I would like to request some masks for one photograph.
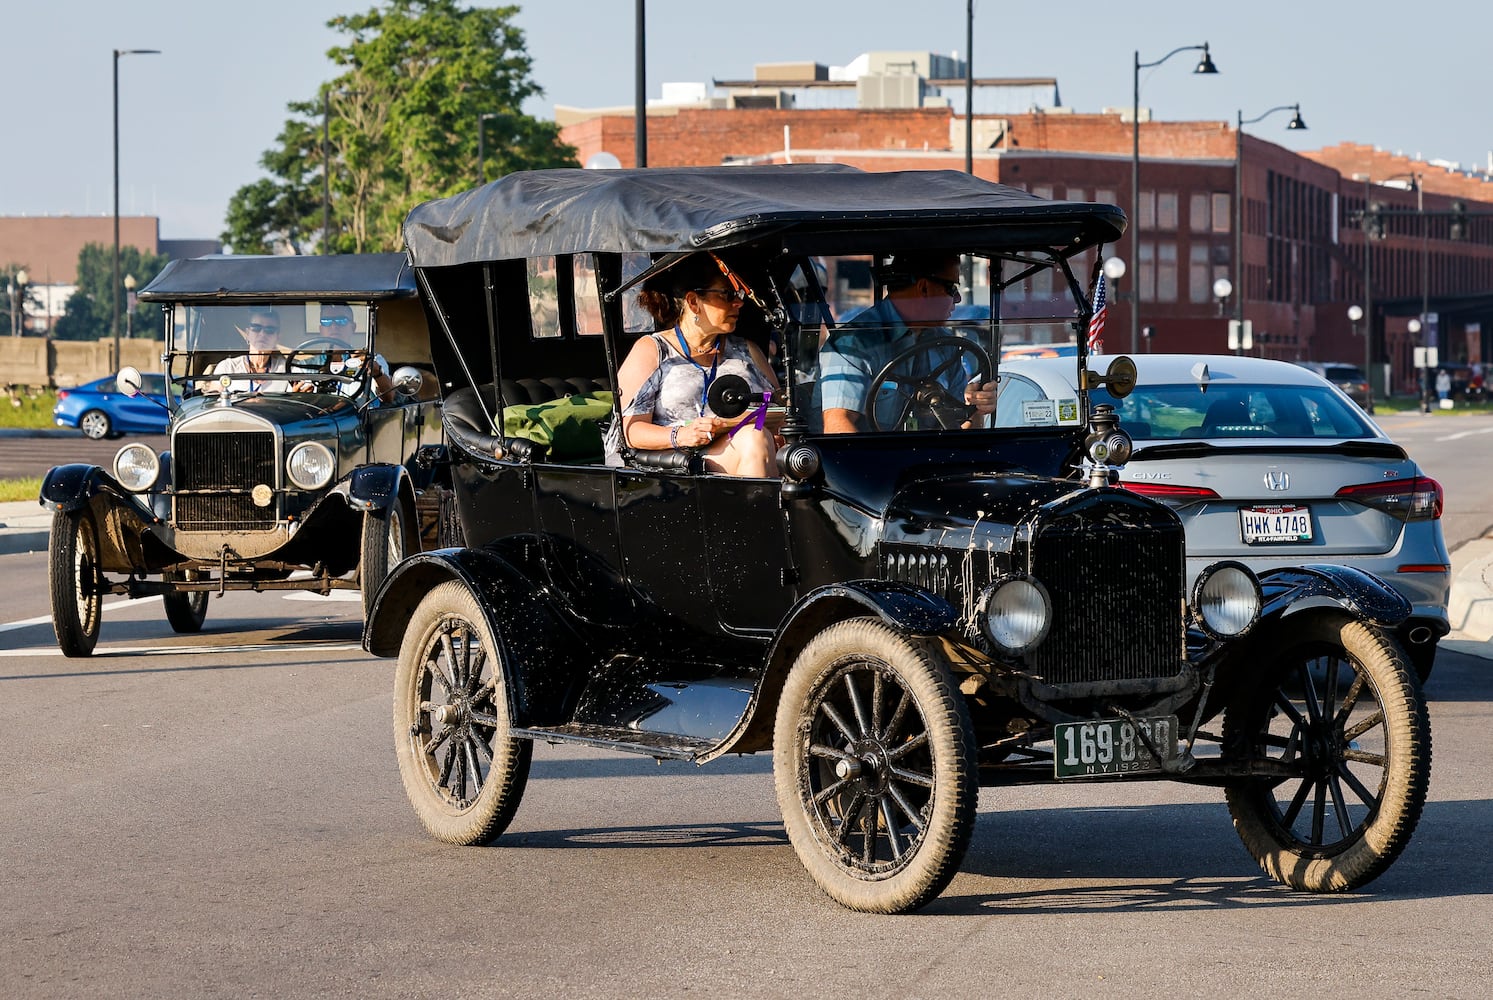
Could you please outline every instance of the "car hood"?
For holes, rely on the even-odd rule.
[[[262,393],[231,396],[226,404],[217,395],[196,397],[182,404],[180,421],[209,412],[221,413],[234,411],[255,416],[280,426],[307,420],[353,413],[355,409],[355,400],[335,394],[311,393]]]
[[[1050,502],[1082,488],[1080,484],[1024,475],[944,477],[911,483],[898,491],[887,505],[884,517],[883,543],[964,549],[972,545],[982,550],[1010,551],[1016,525]]]

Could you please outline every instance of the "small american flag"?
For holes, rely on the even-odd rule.
[[[1103,341],[1102,337],[1105,325],[1107,308],[1106,289],[1106,275],[1101,271],[1096,282],[1094,297],[1094,307],[1087,334],[1087,351],[1090,353],[1103,354]]]

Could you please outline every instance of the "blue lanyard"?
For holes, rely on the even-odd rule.
[[[683,336],[680,326],[676,324],[674,329],[681,348],[681,352],[685,359],[702,373],[703,381],[699,415],[703,416],[707,406],[709,389],[716,376],[721,352],[720,347],[721,336],[717,335],[713,349],[714,358],[708,374],[703,366],[693,359],[687,342]]]

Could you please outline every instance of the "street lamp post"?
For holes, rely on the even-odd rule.
[[[1234,234],[1235,238],[1234,271],[1238,281],[1237,295],[1234,302],[1235,318],[1242,344],[1244,324],[1244,308],[1247,286],[1247,273],[1244,261],[1244,218],[1242,182],[1243,126],[1261,121],[1277,111],[1292,110],[1293,116],[1286,128],[1290,130],[1305,130],[1307,126],[1301,116],[1299,104],[1276,106],[1253,118],[1245,119],[1241,109],[1237,110],[1234,209]]]
[[[24,325],[24,315],[25,289],[30,277],[25,269],[20,269],[15,272],[12,282],[8,284],[7,290],[10,296],[12,337],[21,336]]]
[[[1358,336],[1358,324],[1365,314],[1364,309],[1356,304],[1348,306],[1347,313],[1350,323],[1352,334],[1355,338]],[[1368,372],[1365,368],[1365,377],[1368,378]]]
[[[121,279],[120,268],[119,164],[119,61],[122,56],[138,54],[160,54],[160,50],[134,49],[113,49],[113,262],[111,291],[112,309],[113,367],[117,371],[120,361],[120,305],[119,292]]]
[[[130,274],[126,274],[123,280],[123,285],[126,291],[126,340],[133,340],[133,315],[135,303],[135,296],[134,291],[137,285],[136,279]]]
[[[478,150],[479,172],[479,184],[486,184],[485,165],[485,122],[501,117],[499,113],[487,112],[478,114]]]
[[[1132,221],[1131,234],[1131,269],[1135,272],[1136,286],[1132,291],[1131,308],[1130,312],[1132,341],[1132,352],[1139,352],[1139,312],[1140,274],[1139,265],[1140,208],[1139,105],[1140,75],[1141,69],[1159,66],[1176,54],[1186,51],[1201,51],[1203,55],[1193,72],[1197,74],[1217,74],[1218,71],[1209,54],[1209,46],[1206,42],[1201,45],[1184,46],[1173,50],[1159,60],[1143,63],[1137,50],[1134,57],[1132,126],[1133,136],[1131,207],[1135,217]]]
[[[1420,319],[1412,317],[1407,324],[1408,331],[1421,347],[1419,384],[1420,398],[1420,408],[1422,413],[1430,413],[1428,376],[1429,370],[1429,356],[1425,349],[1425,342],[1421,336],[1424,325]]]
[[[1212,284],[1212,293],[1218,301],[1219,315],[1223,316],[1227,314],[1227,304],[1230,296],[1234,291],[1234,284],[1229,278],[1220,276]],[[1234,353],[1239,354],[1240,350],[1237,346]],[[1242,328],[1240,334],[1242,343]]]

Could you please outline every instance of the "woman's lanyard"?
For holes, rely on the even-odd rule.
[[[720,344],[721,336],[717,335],[713,348],[714,358],[708,373],[705,368],[693,359],[688,344],[683,335],[680,326],[676,324],[675,330],[684,358],[702,373],[703,382],[700,405],[700,415],[703,416],[708,403],[708,391],[717,373],[720,356]]]

